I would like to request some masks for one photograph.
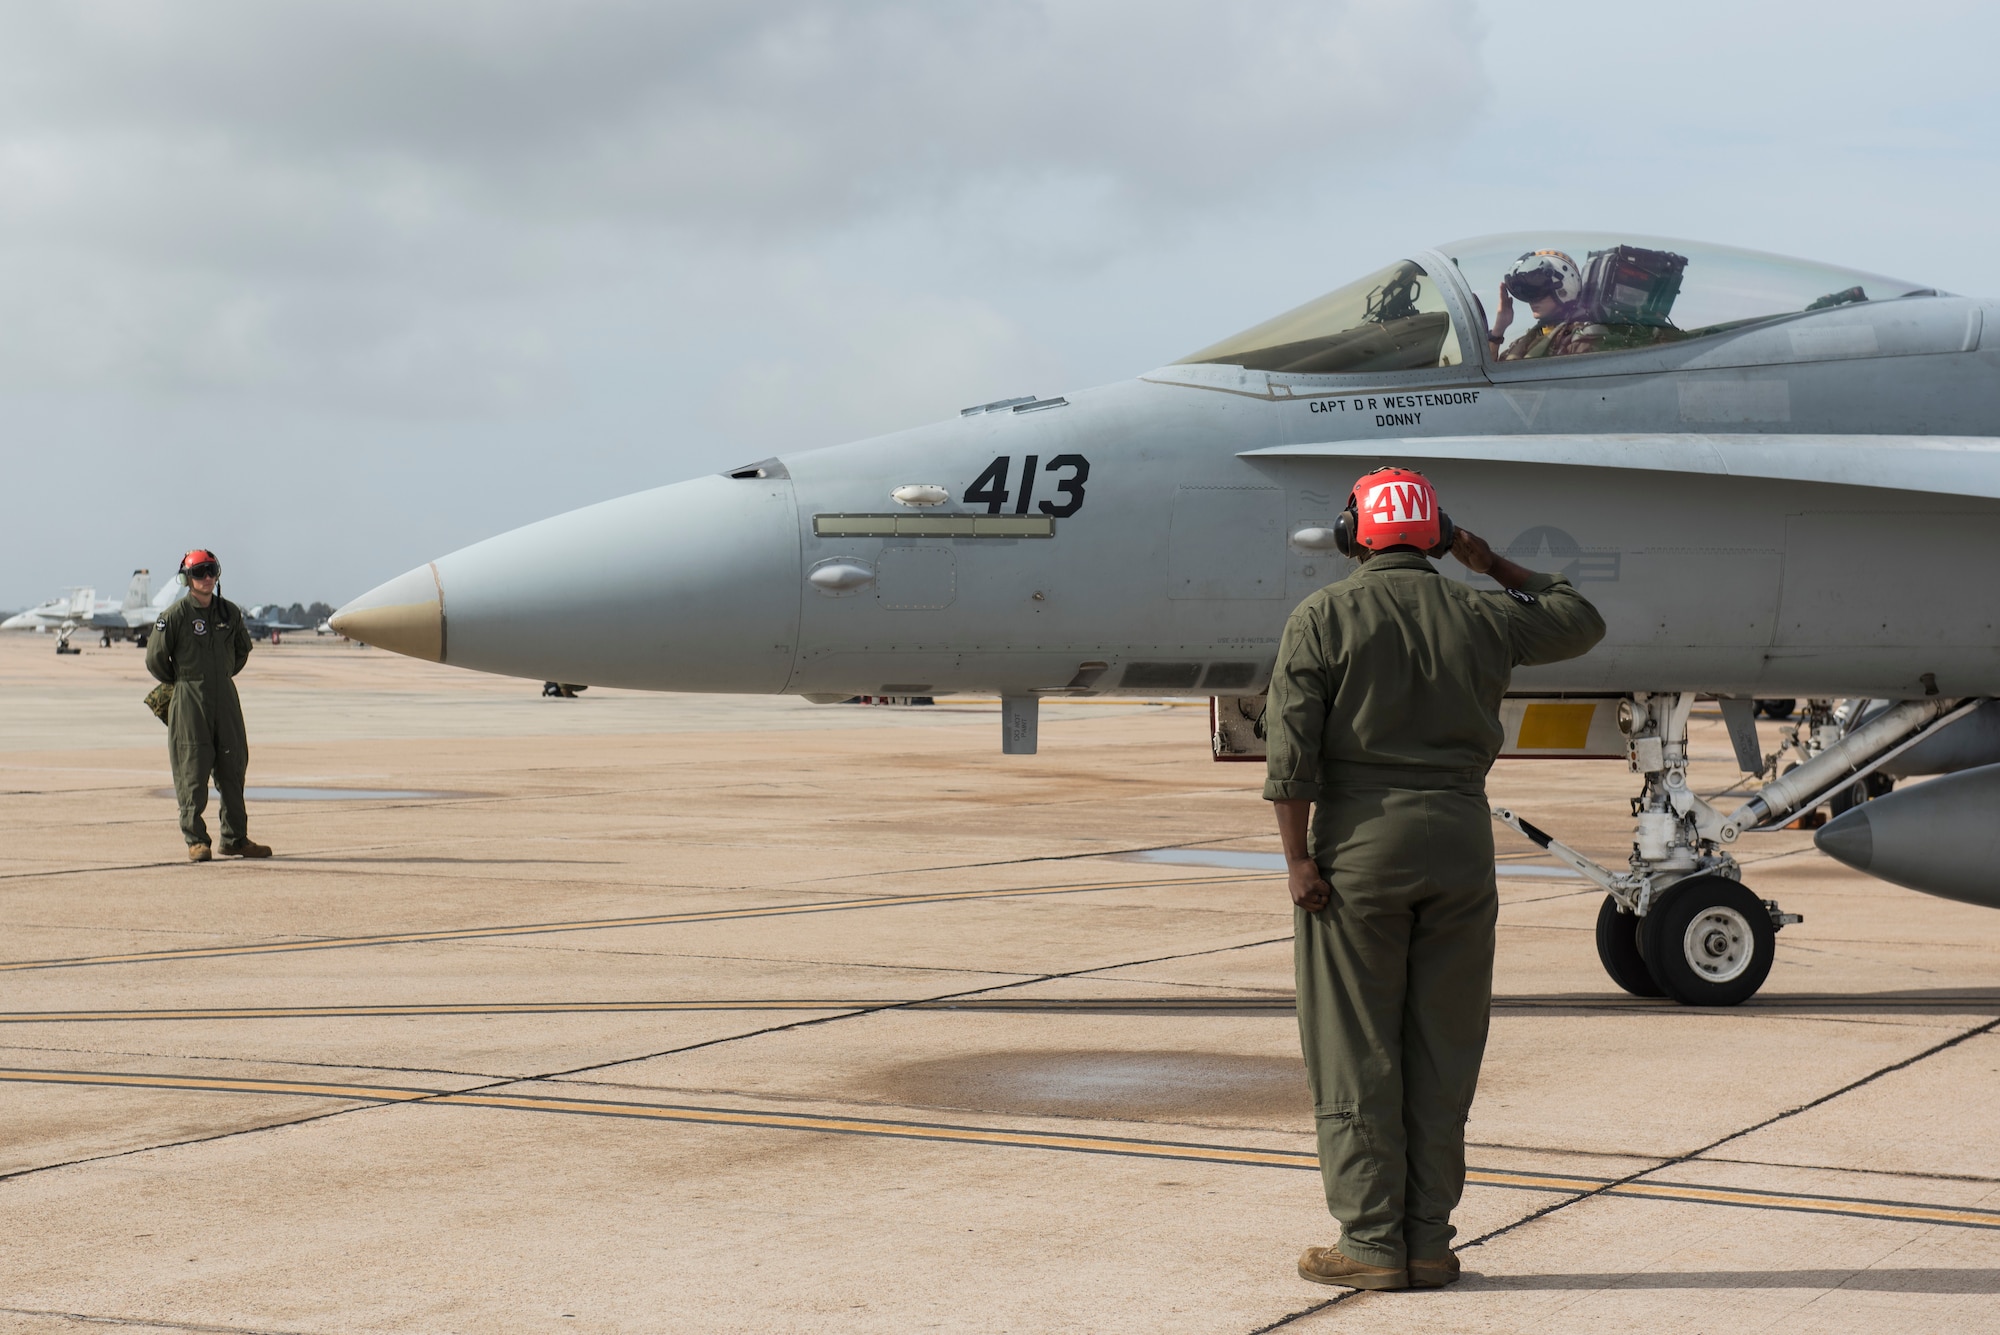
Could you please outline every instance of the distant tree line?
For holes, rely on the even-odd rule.
[[[273,619],[309,626],[316,626],[333,614],[336,608],[321,601],[316,601],[308,605],[295,602],[286,609],[272,604],[268,613]]]

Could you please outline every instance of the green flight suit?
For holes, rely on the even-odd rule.
[[[1317,914],[1295,909],[1297,1012],[1311,1089],[1326,1200],[1342,1229],[1340,1250],[1355,1260],[1388,1267],[1447,1255],[1464,1180],[1464,1132],[1487,1036],[1497,908],[1492,832],[1483,781],[1505,738],[1498,711],[1513,668],[1579,657],[1600,640],[1605,626],[1595,609],[1560,576],[1535,575],[1520,592],[1476,590],[1442,575],[1420,554],[1394,551],[1367,559],[1351,576],[1308,597],[1292,614],[1283,633],[1265,716],[1268,744],[1266,799],[1312,801],[1310,850],[1333,892]]]
[[[185,596],[159,616],[147,644],[146,667],[155,678],[174,687],[168,716],[169,748],[183,836],[189,845],[210,843],[204,817],[211,773],[221,797],[221,828],[223,848],[235,847],[248,838],[243,786],[247,767],[247,736],[234,678],[251,655],[251,638],[239,608],[217,595],[206,608],[197,606],[192,596]]]

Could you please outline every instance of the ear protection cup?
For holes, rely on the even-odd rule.
[[[1440,536],[1438,544],[1427,551],[1426,555],[1434,559],[1442,558],[1450,553],[1455,538],[1456,528],[1449,515],[1440,509],[1438,513]]]
[[[1336,551],[1344,557],[1353,558],[1359,550],[1355,537],[1358,514],[1354,500],[1350,495],[1348,506],[1335,520],[1333,530]]]

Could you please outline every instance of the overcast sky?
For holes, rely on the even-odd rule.
[[[1149,370],[1417,248],[1461,236],[1538,227],[1625,229],[1798,254],[1981,295],[1999,295],[2000,9],[1968,3],[1683,3],[1650,6],[1458,0],[1210,0],[763,0],[177,1],[0,4],[0,607],[23,607],[78,582],[114,595],[135,565],[169,573],[184,546],[215,547],[236,600],[342,600],[431,557],[546,514],[745,461],[918,424],[986,399],[1085,387]]]

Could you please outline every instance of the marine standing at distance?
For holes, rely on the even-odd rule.
[[[246,663],[253,646],[240,609],[218,594],[220,561],[206,549],[193,549],[184,555],[179,575],[189,592],[158,617],[146,648],[146,668],[157,680],[174,688],[168,714],[169,748],[182,831],[191,861],[204,863],[213,857],[205,815],[211,774],[221,797],[221,843],[215,850],[226,856],[269,857],[272,849],[248,839],[244,790],[247,761],[247,735],[234,678]]]

